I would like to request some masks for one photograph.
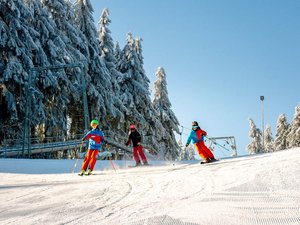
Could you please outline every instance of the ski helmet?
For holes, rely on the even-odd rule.
[[[136,129],[136,126],[133,124],[131,124],[130,127],[130,129]]]
[[[198,126],[198,122],[197,121],[193,121],[192,124],[192,126]]]
[[[94,124],[98,125],[99,123],[99,121],[95,119],[93,119],[90,124],[92,124],[90,125]]]

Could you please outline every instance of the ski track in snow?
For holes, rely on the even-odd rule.
[[[1,164],[7,166],[9,161],[4,159],[0,160],[0,199],[0,224],[113,224],[133,225],[142,224],[177,224],[234,225],[282,225],[300,225],[300,148],[275,153],[230,159],[225,159],[212,164],[183,164],[130,168],[104,171],[96,170],[94,176],[88,176],[80,177],[75,174],[30,174],[6,173]],[[34,163],[34,159],[29,162]]]

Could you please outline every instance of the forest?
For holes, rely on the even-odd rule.
[[[89,0],[79,0],[72,2],[65,0],[2,0],[0,6],[0,144],[8,140],[13,144],[20,144],[26,138],[37,140],[41,142],[66,140],[82,136],[85,130],[85,119],[98,119],[102,130],[117,142],[124,143],[127,137],[129,125],[134,123],[142,134],[144,143],[157,151],[162,152],[165,157],[172,159],[178,157],[180,149],[175,139],[174,132],[179,133],[179,122],[172,110],[167,89],[166,73],[162,67],[158,67],[154,84],[154,96],[151,100],[149,79],[143,67],[144,63],[143,58],[142,39],[128,32],[126,45],[121,47],[112,38],[109,26],[111,22],[108,8],[103,10],[97,26],[93,18],[93,8]]]

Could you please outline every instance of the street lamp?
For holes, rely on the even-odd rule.
[[[261,105],[262,109],[262,151],[264,151],[264,106],[263,102],[264,100],[264,96],[260,96],[260,99],[262,103]]]

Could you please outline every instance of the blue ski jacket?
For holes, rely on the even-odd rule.
[[[206,135],[206,132],[202,130],[201,130],[200,126],[195,132],[193,129],[190,133],[190,135],[189,135],[187,140],[187,144],[190,144],[191,140],[193,144],[200,142],[204,140],[204,136]]]
[[[104,142],[104,136],[103,132],[96,128],[97,129],[93,129],[86,134],[83,138],[83,140],[88,140],[89,142],[89,146],[88,148],[92,150],[100,150],[101,147]]]

